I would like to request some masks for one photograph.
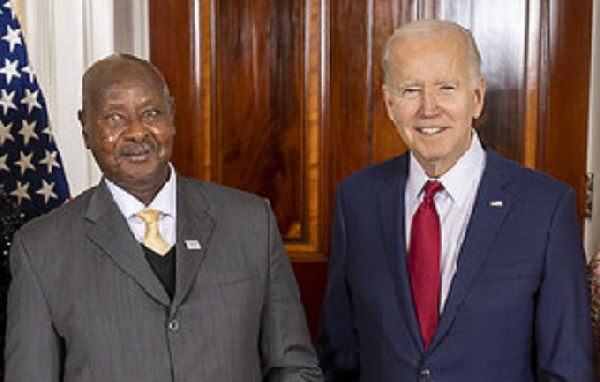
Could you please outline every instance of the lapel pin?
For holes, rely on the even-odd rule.
[[[503,202],[501,201],[492,201],[488,204],[492,207],[497,208],[502,208],[503,206]]]
[[[201,250],[202,248],[202,246],[198,240],[193,240],[185,240],[185,244],[187,249],[190,250]]]

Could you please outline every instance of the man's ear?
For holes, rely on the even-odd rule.
[[[393,109],[393,103],[391,94],[389,90],[385,84],[383,86],[382,84],[382,89],[384,102],[388,116],[388,117],[391,121],[395,123],[395,121],[392,109]]]
[[[486,86],[486,81],[484,77],[480,77],[474,90],[474,94],[475,110],[473,117],[475,119],[479,118],[482,112],[485,98]]]
[[[82,131],[82,137],[84,142],[87,149],[91,149],[90,148],[88,141],[88,136],[85,119],[85,115],[83,111],[79,110],[77,114],[77,117],[80,123]]]
[[[175,119],[175,104],[173,98],[171,98],[169,106],[170,108],[170,123],[172,130],[174,136],[176,134]]]

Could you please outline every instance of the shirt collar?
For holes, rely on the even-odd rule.
[[[175,217],[176,209],[176,179],[174,167],[169,162],[170,172],[168,179],[148,206],[145,205],[131,194],[115,184],[115,183],[105,178],[106,184],[122,214],[127,218],[132,216],[141,210],[146,208],[159,209],[163,215]]]
[[[480,173],[485,166],[485,152],[475,129],[473,129],[471,144],[469,148],[457,162],[453,167],[438,179],[444,187],[444,190],[460,208],[463,206],[467,199],[468,195],[464,192],[465,186],[475,181],[478,181],[478,177],[473,175]],[[431,180],[427,175],[421,166],[411,153],[410,156],[410,168],[406,188],[406,199],[411,203],[415,203],[419,201],[420,194],[426,181]]]

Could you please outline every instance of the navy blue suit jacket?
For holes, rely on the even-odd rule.
[[[422,381],[465,382],[476,381],[499,382],[563,381],[584,382],[593,381],[592,342],[584,257],[577,220],[574,193],[567,185],[501,157],[488,148],[486,166],[458,260],[457,270],[434,337],[427,351],[424,350],[413,305],[407,270],[404,213],[404,193],[410,160],[407,154],[358,172],[341,183],[337,191],[328,284],[322,315],[322,326],[317,345],[321,364],[328,381],[399,382]]]

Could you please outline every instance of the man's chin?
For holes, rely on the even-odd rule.
[[[144,153],[146,154],[132,155],[124,155],[120,157],[120,162],[124,163],[128,163],[134,165],[147,163],[153,160],[156,157],[153,155],[149,155],[149,153]]]
[[[120,171],[114,176],[124,182],[134,182],[138,184],[145,182],[151,184],[155,183],[168,175],[169,169],[167,165],[159,165],[146,162],[130,162],[120,166]]]

